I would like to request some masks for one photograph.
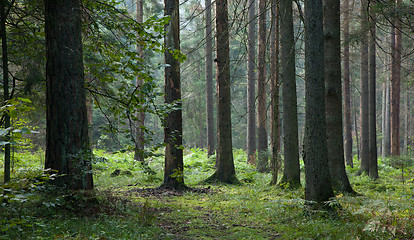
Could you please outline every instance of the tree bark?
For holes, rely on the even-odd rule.
[[[137,120],[136,134],[134,154],[134,160],[138,161],[143,163],[145,158],[144,155],[145,139],[144,135],[144,131],[141,127],[145,125],[145,113],[146,112],[142,111],[137,114],[138,122]],[[136,0],[136,18],[137,22],[142,23],[143,21],[143,1],[141,0]],[[140,91],[143,85],[143,79],[138,76],[137,75],[136,81],[136,85]],[[142,60],[144,53],[143,49],[138,43],[137,45],[137,50],[139,54],[139,56]],[[140,95],[139,98],[140,98],[144,97]]]
[[[343,49],[343,67],[344,71],[343,76],[343,83],[344,107],[344,149],[345,161],[346,165],[353,167],[353,151],[352,128],[351,103],[351,89],[350,85],[351,81],[350,76],[350,60],[349,37],[349,21],[350,23],[349,14],[350,10],[349,5],[349,0],[344,0],[343,9],[344,27],[343,37],[345,43]]]
[[[161,187],[163,188],[176,189],[185,188],[183,173],[182,127],[181,93],[180,72],[180,63],[178,59],[173,56],[173,51],[180,50],[179,21],[179,0],[164,0],[165,5],[164,12],[166,16],[170,16],[171,20],[165,26],[165,32],[166,32],[164,40],[166,49],[164,54],[166,66],[165,69],[165,82],[164,95],[165,103],[170,104],[176,104],[177,108],[168,113],[164,120],[164,143],[166,144],[165,151],[164,181]]]
[[[323,9],[321,0],[307,0],[305,3],[305,99],[306,103],[305,112],[305,126],[304,149],[305,177],[305,200],[320,203],[327,201],[334,196],[330,178],[326,132],[325,96],[324,67],[324,45],[323,22]]]
[[[369,122],[368,118],[369,114],[368,107],[368,58],[368,27],[367,23],[368,19],[367,14],[367,0],[361,0],[361,38],[360,55],[361,63],[360,69],[361,73],[360,86],[360,102],[361,134],[361,153],[360,151],[361,160],[360,171],[369,174]]]
[[[256,27],[257,23],[256,16],[256,0],[249,0],[248,4],[249,4],[248,16],[249,20],[248,29],[248,68],[247,91],[247,110],[248,114],[247,119],[247,145],[248,163],[255,165],[256,163],[256,126],[255,103],[255,88],[256,76],[255,72],[256,66],[255,62],[256,52]]]
[[[376,41],[376,17],[375,12],[370,10],[370,27],[369,50],[369,176],[374,179],[378,179],[378,171],[377,152],[376,115]]]
[[[280,87],[279,78],[279,13],[279,4],[277,0],[272,0],[271,3],[271,36],[270,40],[271,64],[271,94],[272,92],[271,101],[271,122],[272,120],[271,129],[271,150],[272,148],[271,165],[272,179],[270,184],[274,185],[277,184],[279,167],[280,163],[279,162],[280,158],[279,154],[280,148],[280,136],[279,113],[279,85]]]
[[[340,0],[323,0],[324,28],[324,72],[325,82],[326,120],[326,132],[328,155],[332,185],[335,190],[341,192],[352,193],[354,192],[350,184],[345,170],[343,137],[342,116],[341,67],[340,27]]]
[[[6,17],[7,4],[8,0],[0,0],[0,31],[2,42],[2,53],[3,87],[3,98],[4,102],[8,101],[10,97],[9,90],[9,81],[8,76],[9,72],[8,67],[8,59],[7,36],[6,22],[7,16]],[[11,149],[10,144],[5,144],[4,149],[4,183],[10,182],[10,170],[11,156],[10,151]],[[10,120],[10,116],[6,111],[4,114],[4,121],[3,125],[4,129],[8,129],[11,125]],[[7,143],[10,139],[10,134],[6,134],[5,140]]]
[[[282,87],[283,109],[283,125],[284,147],[284,169],[282,178],[280,184],[295,188],[300,186],[300,170],[299,159],[298,136],[297,100],[296,85],[295,58],[295,46],[293,30],[293,23],[292,0],[280,0],[280,28],[281,34],[280,44],[281,50],[281,77]]]
[[[390,128],[391,134],[391,155],[396,156],[400,156],[400,90],[401,68],[401,62],[402,40],[401,24],[398,17],[395,17],[394,25],[395,27],[395,34],[391,34],[392,41],[391,39],[392,56],[391,63],[392,67],[391,88],[391,124]],[[398,7],[401,3],[401,0],[396,0],[396,4]]]
[[[47,91],[46,96],[47,113],[46,156],[45,167],[58,171],[61,176],[55,180],[55,184],[71,189],[93,189],[93,184],[91,166],[91,153],[88,136],[88,126],[84,80],[81,29],[81,0],[45,0],[46,60],[46,87]]]
[[[231,99],[230,65],[229,46],[228,10],[227,0],[216,0],[216,42],[217,50],[216,54],[218,91],[218,148],[216,162],[217,169],[215,173],[206,180],[206,182],[217,182],[230,183],[230,184],[239,182],[236,177],[235,172],[232,148]]]
[[[213,59],[212,55],[213,51],[212,43],[213,45],[212,28],[211,3],[211,0],[206,0],[205,3],[206,7],[205,12],[206,30],[205,28],[206,34],[206,44],[205,48],[206,54],[205,66],[206,70],[206,99],[207,121],[207,155],[212,156],[215,151],[215,134],[214,115],[213,92],[213,68],[212,63],[213,65]]]
[[[258,159],[257,163],[256,168],[259,172],[264,172],[268,171],[268,147],[266,125],[267,114],[266,107],[266,42],[266,18],[267,14],[266,7],[266,0],[259,0],[259,41],[258,64],[258,79],[257,83],[258,97]]]

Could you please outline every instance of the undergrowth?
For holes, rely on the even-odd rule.
[[[296,190],[284,189],[269,185],[271,178],[270,174],[256,172],[255,167],[247,164],[246,154],[241,150],[235,150],[234,154],[236,174],[242,185],[198,185],[214,172],[215,157],[207,158],[206,150],[198,149],[185,149],[184,166],[185,184],[190,187],[188,191],[180,192],[158,189],[162,182],[163,174],[163,158],[161,154],[150,157],[144,165],[133,161],[133,153],[124,153],[112,154],[97,149],[93,166],[95,187],[95,191],[63,191],[47,184],[47,180],[54,176],[42,171],[42,153],[16,153],[16,163],[12,173],[13,179],[11,183],[0,187],[0,239],[414,239],[414,163],[408,157],[379,159],[380,179],[375,181],[364,175],[358,176],[358,161],[354,168],[347,168],[351,184],[360,195],[352,196],[338,194],[329,204],[336,206],[335,211],[312,211],[306,207],[303,187]]]

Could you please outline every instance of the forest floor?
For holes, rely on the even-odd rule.
[[[16,154],[13,176],[13,181],[8,185],[1,186],[0,227],[0,239],[414,239],[414,161],[408,157],[379,159],[380,179],[374,181],[363,175],[357,176],[358,162],[354,168],[347,168],[352,186],[361,195],[353,196],[338,194],[329,204],[335,207],[330,211],[313,211],[307,208],[304,199],[304,187],[294,190],[269,185],[271,174],[256,173],[254,167],[245,163],[245,152],[238,150],[234,153],[237,176],[243,184],[237,185],[198,185],[200,181],[204,180],[214,172],[214,158],[207,159],[205,151],[197,149],[186,150],[184,162],[185,166],[185,182],[190,189],[183,191],[172,191],[156,188],[162,184],[162,172],[163,164],[162,155],[148,159],[148,166],[133,163],[131,153],[110,154],[103,151],[96,151],[97,158],[94,164],[94,175],[95,187],[93,191],[75,191],[64,192],[54,189],[43,182],[47,177],[41,173],[43,153]]]

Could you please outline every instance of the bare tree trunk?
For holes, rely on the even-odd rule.
[[[264,172],[268,170],[268,147],[266,125],[267,114],[266,107],[266,18],[267,14],[266,7],[266,0],[259,0],[259,41],[258,64],[258,80],[257,84],[258,96],[258,159],[256,167],[259,172]]]
[[[295,50],[293,28],[293,22],[292,1],[288,0],[280,0],[280,30],[281,37],[280,41],[281,53],[281,76],[282,86],[283,108],[283,125],[284,147],[284,167],[283,176],[280,182],[281,185],[287,185],[294,188],[300,186],[300,170],[299,159],[298,136],[297,98],[296,87],[295,56]]]
[[[374,179],[378,179],[377,141],[376,126],[376,41],[376,16],[374,11],[371,11],[370,7],[370,27],[369,50],[369,176]]]
[[[213,45],[212,28],[211,3],[211,0],[205,0],[206,10],[205,8],[206,30],[206,58],[205,62],[206,74],[206,98],[207,120],[207,152],[208,156],[214,155],[215,150],[215,134],[214,115],[213,92],[213,59],[212,54],[213,56],[213,50],[212,43]]]
[[[8,1],[4,0],[0,0],[0,12],[1,16],[0,25],[0,31],[2,42],[2,53],[3,87],[3,98],[4,102],[8,101],[10,97],[9,90],[9,81],[8,77],[9,73],[8,66],[8,59],[7,36],[6,21],[7,17],[6,15],[7,5]],[[4,183],[10,182],[10,162],[11,164],[10,144],[5,144],[4,149]],[[10,120],[10,116],[6,111],[4,114],[4,123],[3,125],[4,129],[8,129],[11,125]],[[7,134],[5,141],[9,140],[9,134]]]
[[[391,95],[391,127],[390,125],[391,133],[391,155],[396,156],[400,156],[400,84],[401,62],[402,40],[402,36],[400,20],[396,17],[394,22],[395,30],[395,34],[391,35],[392,61]],[[396,4],[398,7],[401,3],[401,0],[396,0]]]
[[[218,146],[216,162],[217,169],[215,173],[206,180],[206,182],[213,182],[217,181],[227,183],[238,183],[235,173],[234,163],[232,149],[231,99],[230,67],[229,44],[228,12],[227,0],[216,0],[216,29],[217,33],[216,38],[217,53],[216,51],[217,61],[217,67],[218,97]]]
[[[144,145],[145,143],[144,132],[141,126],[144,126],[145,122],[145,111],[144,113],[143,111],[138,113],[138,118],[136,130],[135,148],[134,155],[134,160],[141,162],[144,162]],[[143,1],[141,0],[137,0],[136,3],[137,7],[136,12],[136,18],[137,22],[142,23],[143,21]],[[138,75],[136,79],[136,84],[139,90],[143,85],[143,81]],[[143,58],[143,50],[142,48],[138,43],[137,48],[139,55],[140,58]],[[140,98],[143,96],[137,96]]]
[[[343,79],[343,86],[344,92],[343,90],[344,100],[344,147],[345,163],[349,166],[353,167],[353,154],[352,147],[353,149],[352,130],[351,102],[350,71],[350,55],[349,42],[348,44],[349,38],[349,21],[350,23],[349,14],[350,10],[349,5],[349,0],[344,0],[343,9],[344,27],[344,31],[343,35],[345,43],[343,49],[343,56],[344,54],[343,63],[344,68]]]
[[[305,167],[305,200],[319,203],[327,201],[334,196],[330,177],[326,134],[325,95],[324,68],[324,45],[322,0],[306,0],[305,5],[305,98],[306,102],[305,115],[304,159]]]
[[[280,87],[279,78],[279,13],[279,8],[277,0],[271,0],[271,28],[270,35],[271,69],[271,91],[272,95],[271,104],[271,122],[272,120],[271,129],[271,144],[272,152],[271,165],[272,179],[270,184],[274,185],[277,184],[279,167],[280,136],[279,115],[279,85]]]
[[[93,189],[91,158],[92,153],[89,145],[86,101],[82,47],[81,26],[81,0],[58,1],[52,0],[45,0],[45,7],[46,58],[46,90],[47,120],[46,155],[45,168],[56,169],[61,176],[54,181],[57,185],[72,189]]]
[[[248,16],[249,20],[248,29],[248,64],[247,103],[247,109],[248,113],[247,122],[247,145],[248,163],[255,165],[256,163],[256,132],[255,99],[255,88],[256,76],[255,72],[256,66],[255,62],[256,52],[256,27],[257,23],[256,16],[256,0],[249,0],[249,5]]]
[[[405,148],[404,154],[407,155],[409,154],[409,133],[409,120],[410,116],[409,109],[409,91],[407,88],[405,95],[405,120],[404,127],[405,127],[404,131],[405,135],[404,140],[404,150]]]
[[[367,14],[367,0],[361,0],[361,28],[362,30],[360,55],[361,61],[360,72],[361,70],[360,91],[360,107],[361,129],[361,162],[360,171],[369,174],[369,137],[368,104],[368,54],[368,27],[367,23],[368,19]]]
[[[324,66],[325,88],[326,116],[326,132],[328,156],[332,185],[334,189],[340,192],[352,193],[354,192],[350,184],[345,170],[342,119],[341,64],[340,27],[340,15],[337,13],[340,12],[340,0],[323,0],[324,32]]]
[[[164,54],[167,67],[165,67],[164,97],[165,103],[170,104],[174,103],[178,105],[177,109],[171,111],[164,119],[164,143],[166,144],[165,151],[164,181],[161,187],[174,189],[181,188],[185,188],[183,172],[183,160],[182,139],[182,121],[181,98],[180,67],[180,63],[178,59],[174,57],[172,51],[175,50],[180,50],[179,21],[179,0],[164,0],[165,5],[164,12],[166,16],[171,16],[170,22],[165,25],[166,34],[164,39],[166,50]]]

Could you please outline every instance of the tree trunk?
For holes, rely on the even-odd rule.
[[[409,122],[410,115],[409,110],[409,102],[410,104],[409,97],[409,92],[408,87],[405,94],[405,113],[404,134],[404,153],[405,155],[409,155],[409,145],[410,147],[409,140],[410,138],[409,129],[410,120]]]
[[[256,66],[255,62],[256,50],[256,27],[257,23],[256,16],[256,0],[249,0],[249,5],[248,16],[249,20],[248,29],[248,63],[247,96],[247,145],[248,163],[255,165],[256,163],[256,132],[255,99],[255,88],[256,76],[255,72]]]
[[[145,125],[145,113],[146,112],[142,111],[137,114],[138,122],[137,120],[136,134],[134,154],[134,160],[144,163],[144,151],[145,143],[144,132],[143,128],[140,127]],[[137,22],[142,23],[143,21],[143,1],[141,0],[137,0],[136,3],[137,8],[136,11],[136,18]],[[140,91],[143,85],[143,79],[138,76],[137,75],[136,81],[136,85]],[[138,43],[137,48],[139,55],[140,58],[143,58],[144,53],[142,48]],[[141,94],[138,98],[142,98]]]
[[[278,62],[279,56],[279,8],[277,0],[272,0],[271,5],[271,34],[270,38],[271,66],[271,91],[272,95],[271,102],[271,122],[272,120],[271,129],[271,146],[272,150],[271,165],[272,179],[270,184],[274,185],[277,184],[279,167],[280,163],[279,164],[280,155],[279,157],[280,145],[280,137],[279,114],[279,60]]]
[[[369,174],[369,137],[368,104],[368,42],[368,38],[367,23],[368,19],[367,14],[367,0],[361,0],[361,38],[361,46],[360,52],[361,64],[360,69],[361,73],[360,88],[360,107],[361,129],[361,150],[360,154],[361,156],[361,160],[360,171]]]
[[[378,171],[377,152],[376,115],[376,41],[376,18],[375,13],[370,11],[370,28],[369,51],[369,176],[374,179],[378,179]]]
[[[323,0],[324,28],[324,72],[325,82],[326,120],[326,132],[328,155],[332,185],[334,189],[340,192],[352,193],[354,192],[349,182],[345,169],[344,158],[344,154],[342,118],[342,109],[341,74],[341,61],[340,26],[340,0]]]
[[[259,0],[259,41],[258,64],[258,80],[257,84],[258,96],[258,159],[257,163],[256,168],[259,172],[264,172],[268,171],[268,147],[266,125],[267,114],[266,107],[266,42],[266,18],[267,14],[266,7],[266,0]]]
[[[91,153],[88,136],[88,127],[86,103],[82,48],[81,27],[81,0],[45,0],[45,7],[46,58],[46,89],[47,121],[46,156],[45,167],[55,170],[62,176],[56,179],[56,184],[70,189],[92,189],[93,185],[91,161]]]
[[[205,64],[206,72],[206,99],[207,121],[207,152],[208,156],[214,155],[215,150],[215,136],[214,115],[213,92],[213,65],[212,67],[213,61],[213,56],[212,58],[213,50],[212,43],[213,39],[212,34],[212,27],[211,4],[211,0],[206,0],[205,3],[206,7],[205,11],[206,31],[206,48],[205,46],[206,56]]]
[[[173,189],[185,188],[183,173],[182,127],[181,93],[180,72],[180,63],[178,59],[173,56],[173,51],[180,50],[179,23],[179,0],[164,0],[165,5],[164,12],[166,16],[170,16],[171,20],[165,26],[166,34],[164,39],[166,50],[164,54],[166,66],[165,69],[165,88],[164,93],[165,103],[170,104],[176,104],[177,108],[168,113],[164,120],[164,143],[166,144],[165,151],[164,181],[161,187]]]
[[[392,34],[391,39],[392,56],[391,63],[392,67],[391,90],[391,124],[390,128],[391,132],[391,155],[396,156],[400,156],[400,84],[401,62],[402,40],[402,36],[400,20],[396,17],[394,22],[395,30],[395,34]],[[401,4],[401,0],[397,0],[396,3],[397,7]]]
[[[283,125],[284,147],[284,172],[280,184],[295,188],[300,186],[300,170],[299,159],[298,136],[297,100],[296,85],[295,58],[295,46],[293,30],[293,22],[292,1],[288,0],[280,0],[280,25],[281,37],[280,41],[281,53],[281,77],[282,87],[283,109]]]
[[[350,9],[349,6],[349,0],[345,0],[343,7],[344,29],[343,35],[345,44],[344,43],[343,52],[344,57],[343,60],[343,67],[344,71],[343,76],[343,83],[344,107],[344,147],[345,163],[349,166],[353,167],[353,152],[352,127],[351,104],[351,92],[350,81],[351,83],[350,74],[350,60],[349,37],[349,21],[350,23],[349,14]]]
[[[320,203],[327,201],[334,196],[330,178],[326,132],[325,98],[324,67],[324,45],[322,0],[307,0],[305,3],[305,99],[306,103],[305,112],[305,126],[304,149],[305,177],[305,200]]]
[[[215,173],[206,180],[206,182],[215,182],[215,181],[227,183],[238,183],[238,179],[236,178],[233,157],[232,148],[231,99],[230,65],[229,46],[228,12],[227,0],[216,0],[216,40],[217,52],[216,52],[218,92],[218,140],[217,163],[216,162],[217,169]]]

